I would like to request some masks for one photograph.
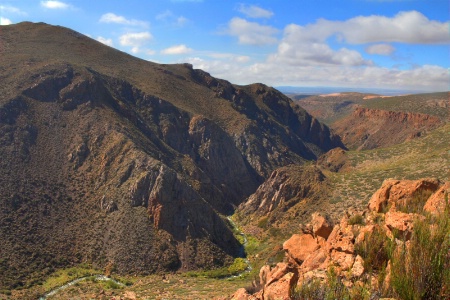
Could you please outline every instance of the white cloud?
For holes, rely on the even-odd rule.
[[[287,64],[299,66],[312,65],[324,65],[328,64],[333,65],[340,65],[357,66],[370,65],[374,64],[370,60],[365,60],[359,52],[344,47],[334,51],[325,41],[315,40],[309,37],[302,26],[292,24],[285,27],[284,36],[280,44],[279,44],[277,53],[273,54],[269,56],[269,61],[276,63]]]
[[[161,54],[172,55],[185,54],[189,53],[193,51],[193,49],[189,48],[185,45],[183,44],[179,44],[181,45],[177,45],[161,50]]]
[[[102,43],[111,47],[113,47],[113,40],[110,38],[108,39],[101,36],[100,35],[97,39],[97,41],[101,42]]]
[[[123,35],[119,37],[119,41],[122,46],[125,46],[138,47],[144,44],[152,39],[153,37],[150,32],[141,32],[137,33],[128,33]]]
[[[12,23],[12,21],[10,19],[2,17],[0,17],[0,25],[11,25]]]
[[[113,23],[131,26],[135,26],[148,27],[149,23],[144,21],[133,19],[126,19],[125,17],[111,13],[107,13],[102,15],[99,21],[99,22],[104,23]]]
[[[249,5],[241,4],[238,9],[238,11],[251,18],[270,18],[275,14],[271,11],[262,8],[255,5]]]
[[[42,1],[40,2],[41,6],[42,6],[49,9],[67,9],[72,7],[68,4],[60,1]]]
[[[368,54],[387,55],[388,55],[392,54],[395,50],[395,49],[392,45],[386,44],[376,44],[374,45],[368,46],[365,50]]]
[[[0,5],[0,11],[3,12],[11,13],[21,15],[27,15],[27,13],[23,11],[18,8],[12,6],[6,5]]]
[[[195,68],[200,68],[210,73],[214,76],[226,79],[234,83],[241,84],[248,84],[256,82],[263,82],[268,85],[277,86],[335,86],[359,88],[386,88],[411,90],[434,91],[443,91],[448,90],[449,86],[450,78],[449,70],[439,66],[427,65],[407,70],[393,69],[375,66],[370,66],[363,68],[349,66],[327,65],[319,66],[315,65],[297,66],[283,63],[268,61],[256,63],[249,65],[239,64],[235,62],[222,60],[218,59],[208,60],[197,58],[191,58],[187,61],[193,64]]]
[[[273,44],[277,43],[277,39],[274,35],[278,33],[277,29],[270,26],[262,25],[255,22],[250,22],[246,20],[241,18],[236,17],[231,19],[228,25],[227,33],[238,38],[240,44],[257,45],[264,45]]]
[[[165,11],[161,13],[156,16],[156,20],[167,22],[172,24],[178,27],[181,27],[185,25],[189,22],[189,20],[183,16],[175,16],[172,11],[168,10]]]
[[[295,25],[295,24],[287,26],[286,30],[292,28],[298,31],[298,38],[308,41],[323,41],[332,36],[336,36],[340,41],[352,44],[377,43],[384,42],[395,42],[415,44],[444,44],[450,42],[449,28],[450,22],[442,22],[431,20],[419,12],[415,11],[410,11],[406,12],[401,12],[391,18],[383,16],[374,15],[370,16],[360,16],[344,21],[331,21],[324,19],[320,19],[315,23],[304,26]]]

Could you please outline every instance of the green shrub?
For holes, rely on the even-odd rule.
[[[350,218],[348,222],[349,225],[364,225],[364,217],[360,214],[356,214],[351,217]]]
[[[376,225],[372,233],[366,233],[365,236],[364,241],[360,243],[355,245],[355,253],[361,256],[364,260],[364,268],[368,273],[375,270],[379,271],[386,268],[394,242],[391,241],[385,234],[383,230],[380,226]]]
[[[392,266],[391,284],[395,294],[402,299],[450,299],[450,211],[448,202],[445,209],[439,216],[435,217],[429,216],[424,220],[417,219],[414,223],[414,227],[409,248],[404,245],[393,254],[391,262]]]

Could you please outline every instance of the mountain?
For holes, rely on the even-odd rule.
[[[336,147],[344,147],[337,135],[277,90],[261,84],[238,86],[212,76],[187,64],[163,65],[141,60],[109,47],[70,29],[39,23],[22,23],[1,27],[0,94],[0,241],[0,288],[19,288],[38,283],[56,269],[87,262],[98,268],[112,268],[120,274],[146,274],[163,271],[190,270],[219,267],[228,264],[241,253],[242,246],[233,235],[231,225],[225,217],[254,192],[273,170],[291,164],[301,165]]]
[[[351,92],[304,97],[295,95],[291,96],[296,102],[314,116],[327,124],[339,135],[346,146],[353,149],[370,149],[390,146],[401,143],[413,138],[419,137],[448,122],[450,117],[449,111],[450,105],[449,92],[394,96],[384,96],[373,94],[367,94]]]

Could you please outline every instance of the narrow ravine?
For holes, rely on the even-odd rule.
[[[231,276],[228,278],[233,278],[242,276],[242,275],[251,271],[252,271],[252,267],[250,262],[246,256],[245,249],[246,245],[247,247],[248,240],[246,234],[241,231],[240,230],[236,223],[232,220],[230,216],[227,217],[227,218],[230,223],[233,227],[238,233],[238,234],[242,236],[244,240],[243,241],[242,247],[241,247],[239,255],[240,257],[244,258],[246,265],[247,263],[247,268],[242,272],[236,275]]]
[[[121,286],[125,286],[124,284],[111,278],[104,275],[98,274],[96,275],[88,276],[75,279],[59,287],[53,289],[45,294],[38,299],[41,300],[45,300],[63,290],[77,283],[88,279],[94,277],[95,280],[100,281],[111,281]]]

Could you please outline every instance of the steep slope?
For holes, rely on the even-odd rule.
[[[161,65],[137,59],[68,29],[44,24],[22,23],[1,27],[0,96],[0,253],[2,272],[0,288],[15,288],[35,283],[56,268],[86,262],[98,267],[113,266],[118,272],[145,274],[160,271],[212,268],[229,263],[240,253],[240,246],[223,215],[232,212],[275,168],[294,163],[301,164],[343,143],[330,130],[277,91],[261,84],[237,86],[186,65]]]
[[[361,107],[357,107],[352,114],[333,124],[333,129],[342,137],[343,141],[347,147],[360,150],[391,146],[422,135],[444,124],[439,117],[430,115],[417,113],[371,109]]]

